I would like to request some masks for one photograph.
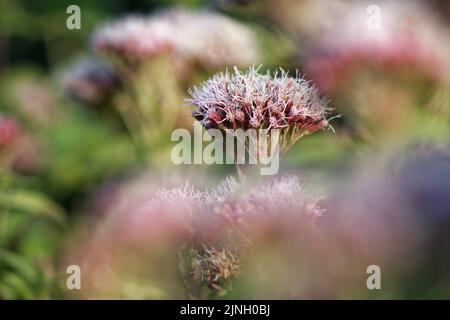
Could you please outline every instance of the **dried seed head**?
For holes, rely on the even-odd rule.
[[[115,55],[122,56],[127,60],[132,60],[141,59],[166,51],[169,47],[169,43],[167,39],[170,34],[167,25],[156,23],[151,24],[149,18],[144,16],[128,16],[126,17],[101,26],[96,30],[91,40],[94,51],[101,54]]]

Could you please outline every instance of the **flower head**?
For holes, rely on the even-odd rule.
[[[259,68],[252,67],[246,72],[242,72],[235,68],[233,73],[226,72],[217,74],[201,86],[190,90],[191,99],[188,100],[196,106],[193,116],[206,128],[239,129],[258,129],[267,128],[271,129],[296,127],[305,131],[312,132],[327,126],[326,116],[328,112],[325,101],[321,99],[316,88],[299,76],[291,77],[283,70],[275,71],[273,77],[269,71],[265,74],[259,74]]]
[[[155,219],[162,216],[171,216],[180,221],[198,237],[205,241],[219,237],[226,229],[234,230],[241,229],[241,232],[252,234],[261,226],[273,228],[280,228],[297,223],[309,226],[313,225],[315,219],[322,214],[322,210],[317,206],[318,199],[308,194],[295,176],[283,176],[276,179],[269,180],[254,186],[250,186],[237,182],[234,178],[230,177],[211,190],[199,190],[188,183],[176,188],[167,189],[163,188],[157,192],[151,201],[139,210],[139,217],[150,224],[154,225]]]
[[[95,32],[92,38],[92,45],[95,52],[100,53],[118,55],[124,55],[126,59],[132,60],[136,59],[140,59],[160,53],[170,48],[170,44],[167,40],[170,31],[167,25],[153,22],[153,25],[148,17],[134,15],[136,16],[128,16],[122,19],[108,23],[99,27]]]
[[[251,30],[242,24],[220,14],[206,11],[193,11],[185,9],[172,9],[158,12],[150,16],[130,16],[103,26],[97,29],[92,39],[92,44],[95,52],[118,54],[124,56],[129,60],[142,60],[163,53],[170,53],[176,64],[197,63],[205,67],[214,67],[230,65],[245,65],[257,62],[259,58],[259,50],[255,36]]]
[[[183,269],[191,269],[192,274],[197,274],[211,289],[216,290],[221,294],[225,293],[232,279],[239,275],[244,263],[251,253],[252,249],[261,245],[269,235],[277,235],[282,239],[289,239],[289,243],[296,243],[300,237],[309,234],[313,231],[316,218],[324,211],[317,206],[317,198],[308,194],[295,176],[284,176],[253,186],[249,186],[238,183],[234,178],[229,178],[212,190],[200,191],[188,184],[178,188],[160,191],[147,208],[146,215],[149,223],[153,224],[157,221],[160,214],[179,217],[191,229],[189,234],[191,252],[185,252],[182,256],[191,255],[192,265],[187,261]],[[161,204],[172,209],[161,212]]]
[[[371,28],[368,24],[366,11],[372,3],[368,2],[319,1],[311,3],[311,10],[317,15],[329,15],[325,18],[319,19],[306,19],[304,23],[309,23],[308,38],[310,44],[304,55],[305,65],[305,72],[313,77],[322,89],[332,92],[337,92],[341,87],[343,82],[349,78],[357,67],[367,67],[386,72],[413,72],[428,81],[439,81],[446,77],[450,66],[450,48],[449,37],[446,30],[433,15],[427,7],[418,1],[410,1],[406,4],[402,1],[381,1],[377,5],[380,11],[381,17],[378,27]],[[334,24],[328,21],[339,21],[339,28]]]
[[[206,67],[218,67],[234,65],[242,66],[256,63],[260,58],[260,53],[256,37],[250,28],[226,16],[210,11],[193,11],[177,9],[173,9],[160,13],[159,20],[168,22],[172,27],[173,45],[179,56],[187,60],[192,60]]]
[[[124,276],[128,279],[142,279],[142,274],[148,274],[149,282],[161,278],[162,273],[173,279],[180,279],[190,297],[198,296],[198,289],[205,285],[219,294],[227,293],[231,284],[241,274],[252,270],[252,260],[267,243],[268,239],[275,242],[279,240],[288,245],[283,247],[290,259],[303,251],[298,249],[306,238],[310,239],[316,229],[312,222],[323,212],[317,205],[317,198],[310,195],[296,177],[284,176],[252,185],[239,182],[231,177],[211,189],[201,189],[187,182],[174,187],[156,189],[153,178],[149,186],[147,178],[138,185],[139,196],[137,200],[129,188],[120,199],[126,202],[125,206],[114,204],[108,209],[108,219],[100,222],[88,248],[83,254],[85,268],[98,270],[93,278],[101,279],[109,274]],[[119,278],[115,276],[108,281],[107,293],[111,286],[115,295],[122,295]],[[164,291],[168,288],[168,283],[157,281]],[[134,268],[129,268],[130,261],[134,261]],[[141,196],[148,200],[144,205]],[[171,273],[175,268],[177,273]]]

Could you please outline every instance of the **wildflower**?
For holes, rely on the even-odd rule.
[[[240,246],[249,244],[248,239],[265,230],[279,230],[292,228],[296,230],[313,228],[316,218],[322,215],[323,211],[317,204],[318,198],[308,192],[305,186],[301,184],[296,176],[286,175],[276,178],[270,179],[252,186],[246,183],[238,182],[234,177],[229,177],[212,189],[201,190],[186,182],[180,186],[171,188],[162,188],[155,192],[149,201],[137,209],[127,208],[125,214],[120,216],[120,233],[139,237],[138,233],[145,233],[147,237],[152,238],[151,232],[158,233],[162,230],[166,232],[174,232],[179,239],[195,239],[203,244],[214,246],[219,250],[224,240],[229,250],[232,244]]]
[[[169,44],[165,39],[164,34],[169,32],[166,26],[160,25],[151,27],[148,18],[136,15],[126,17],[120,20],[111,22],[100,27],[96,30],[92,38],[92,45],[95,52],[101,53],[125,55],[129,59],[135,59],[144,58],[164,51],[169,48]]]
[[[160,19],[169,23],[172,25],[172,36],[175,49],[180,57],[187,60],[193,60],[203,66],[211,68],[225,66],[235,65],[242,66],[256,63],[260,58],[260,53],[255,34],[246,26],[225,16],[218,13],[205,11],[193,11],[176,9],[160,13]]]
[[[316,87],[297,75],[291,78],[288,73],[281,69],[274,72],[273,76],[269,71],[264,74],[259,73],[259,68],[252,67],[246,72],[242,72],[235,68],[233,73],[226,72],[217,74],[207,81],[200,87],[195,87],[189,91],[191,97],[188,101],[195,105],[193,116],[207,129],[214,128],[235,130],[240,129],[280,129],[282,136],[287,135],[287,139],[282,139],[281,151],[288,148],[303,135],[328,127],[327,115],[330,109],[325,100],[321,98]]]
[[[304,186],[300,184],[299,179],[295,176],[286,175],[276,179],[257,186],[251,190],[241,199],[241,203],[239,207],[238,213],[243,214],[267,213],[277,215],[276,219],[282,219],[282,215],[287,212],[288,216],[292,212],[302,212],[303,217],[312,221],[317,217],[322,215],[323,210],[317,207],[317,199],[308,195],[304,190]],[[298,197],[300,193],[303,197]]]
[[[76,99],[84,103],[91,104],[98,104],[106,100],[112,91],[118,84],[118,79],[114,73],[103,63],[94,59],[82,58],[72,63],[62,74],[61,79],[62,85],[66,91],[72,95]]]
[[[317,206],[317,199],[308,195],[296,176],[285,175],[265,182],[249,188],[246,184],[237,182],[233,177],[229,177],[213,189],[201,191],[186,182],[182,186],[169,189],[164,188],[158,191],[151,201],[141,208],[140,214],[145,215],[159,214],[164,211],[168,214],[187,217],[199,231],[204,232],[200,228],[224,227],[224,221],[258,218],[278,220],[284,223],[284,212],[288,216],[288,220],[294,218],[289,214],[300,215],[306,221],[312,221],[323,213]],[[211,222],[218,224],[214,227]]]
[[[252,246],[268,232],[273,233],[284,232],[284,236],[295,238],[299,232],[314,230],[314,220],[324,212],[317,205],[317,198],[309,195],[295,176],[284,176],[249,188],[230,177],[216,187],[211,190],[200,191],[188,184],[172,189],[162,189],[150,203],[146,206],[146,210],[141,217],[154,226],[155,222],[159,221],[161,214],[176,217],[190,230],[190,237],[193,241],[194,252],[193,267],[212,289],[223,291],[223,282],[234,277],[240,272],[242,260]]]
[[[311,235],[315,228],[313,222],[323,212],[317,205],[317,198],[310,195],[294,176],[285,176],[252,185],[241,183],[232,177],[226,179],[212,189],[201,189],[187,182],[175,187],[155,189],[156,185],[150,186],[146,183],[138,188],[139,197],[128,189],[124,197],[117,197],[126,202],[125,205],[113,204],[109,207],[107,223],[101,223],[94,235],[93,247],[97,247],[98,252],[89,251],[83,258],[87,268],[97,269],[99,279],[103,274],[110,273],[125,276],[128,280],[136,276],[136,270],[143,270],[139,277],[150,269],[159,271],[148,276],[151,282],[156,281],[165,290],[172,284],[159,281],[163,274],[169,274],[171,279],[180,279],[187,290],[189,297],[199,297],[199,290],[206,286],[216,294],[222,295],[230,292],[232,283],[239,279],[241,273],[249,271],[252,257],[264,246],[268,237],[276,235],[277,239],[289,243],[289,254],[303,251],[293,251],[294,246],[299,244],[300,236]],[[110,284],[116,294],[120,284],[118,278],[112,278]],[[135,263],[132,269],[129,268],[131,256]],[[177,275],[170,274],[172,269],[176,269]],[[144,194],[148,203],[142,204]],[[105,253],[105,244],[109,249]]]
[[[383,1],[377,4],[381,11],[381,20],[378,28],[370,28],[366,26],[367,20],[366,9],[372,3],[368,2],[349,3],[341,2],[320,2],[310,4],[321,15],[325,14],[332,15],[322,19],[308,20],[311,25],[309,33],[310,45],[304,56],[305,64],[305,72],[315,79],[320,87],[329,92],[339,91],[342,85],[343,80],[349,79],[356,67],[363,66],[387,72],[397,71],[404,72],[413,72],[428,81],[436,82],[446,78],[449,66],[450,48],[446,28],[442,26],[425,5],[415,1],[406,4],[401,1]],[[333,24],[323,23],[322,21],[339,21],[339,29]]]
[[[245,26],[229,18],[213,12],[203,11],[194,11],[183,9],[171,9],[158,12],[150,16],[129,16],[102,26],[97,29],[92,38],[92,45],[95,52],[123,57],[128,61],[141,61],[160,54],[170,54],[175,64],[181,65],[191,63],[197,63],[205,67],[215,67],[227,65],[243,65],[255,63],[259,58],[259,50],[253,32]]]

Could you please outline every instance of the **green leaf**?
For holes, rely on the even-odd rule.
[[[34,262],[27,258],[14,253],[3,250],[0,249],[0,270],[2,273],[2,279],[5,272],[12,272],[16,274],[22,278],[31,287],[39,287],[43,280],[43,275],[40,269],[36,266]]]
[[[0,282],[4,286],[14,290],[7,290],[7,294],[10,299],[31,299],[33,296],[33,288],[22,278],[18,274],[11,272],[7,272],[2,274],[0,278]],[[1,291],[0,295],[3,295]]]
[[[59,223],[62,223],[66,220],[62,208],[43,194],[33,191],[17,190],[15,191],[2,191],[0,194],[0,208],[17,210],[34,215],[47,217]]]

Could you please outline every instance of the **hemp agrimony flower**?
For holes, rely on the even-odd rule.
[[[407,5],[401,1],[380,1],[376,4],[380,9],[380,26],[376,29],[365,27],[370,16],[362,14],[373,3],[369,1],[347,2],[335,2],[318,1],[311,3],[321,15],[325,14],[325,18],[311,20],[310,32],[308,32],[306,50],[302,50],[303,59],[305,64],[304,71],[316,81],[320,88],[328,93],[340,92],[357,67],[370,68],[388,73],[403,73],[408,72],[432,82],[438,82],[447,78],[450,65],[450,48],[449,35],[447,29],[423,2],[409,1]],[[328,21],[338,21],[340,25],[335,24]]]
[[[201,191],[187,183],[180,187],[160,190],[152,200],[140,211],[140,221],[134,221],[141,226],[143,221],[154,227],[162,220],[171,222],[174,226],[171,230],[179,230],[181,225],[189,231],[184,233],[189,239],[181,253],[180,267],[188,289],[192,289],[192,274],[198,275],[209,288],[225,294],[232,280],[238,276],[245,260],[254,246],[267,234],[283,233],[285,237],[295,238],[298,232],[310,232],[315,229],[314,222],[324,211],[317,206],[318,199],[307,192],[296,176],[283,176],[251,186],[241,183],[230,177],[211,190]]]
[[[155,282],[160,290],[179,297],[200,298],[206,295],[223,295],[235,290],[236,285],[250,274],[263,281],[253,270],[258,257],[267,252],[269,242],[284,244],[280,249],[288,258],[307,257],[301,249],[304,243],[310,247],[315,245],[316,228],[314,223],[323,211],[318,204],[318,198],[300,183],[296,176],[287,175],[254,183],[241,183],[232,177],[209,189],[202,188],[199,181],[193,183],[168,182],[166,177],[167,188],[163,188],[155,179],[139,179],[117,192],[106,210],[101,210],[107,220],[101,220],[90,240],[82,249],[81,264],[87,275],[93,279],[105,281],[108,286],[98,288],[93,281],[88,281],[83,293],[91,297],[96,294],[102,296],[112,293],[116,296],[126,296],[126,291],[121,285],[123,279],[140,282],[144,273],[148,282]],[[129,268],[131,260],[134,267]]]
[[[94,51],[103,54],[118,56],[129,62],[139,61],[160,54],[168,54],[173,58],[173,62],[182,67],[190,63],[195,63],[205,67],[217,67],[229,65],[247,65],[257,62],[260,56],[256,38],[253,32],[244,25],[227,17],[217,13],[206,11],[196,11],[184,9],[171,9],[157,12],[149,16],[129,16],[104,25],[97,29],[92,39],[92,44]]]
[[[291,77],[287,72],[281,69],[263,74],[259,72],[259,68],[252,67],[246,72],[242,72],[235,68],[233,73],[227,72],[217,74],[207,81],[200,87],[195,87],[189,91],[191,97],[188,101],[196,106],[193,116],[207,129],[213,128],[234,130],[239,129],[265,129],[269,131],[273,129],[279,129],[281,134],[280,148],[282,152],[286,150],[302,136],[330,126],[326,118],[330,110],[325,100],[321,98],[315,86],[301,77],[297,73],[295,77]]]

